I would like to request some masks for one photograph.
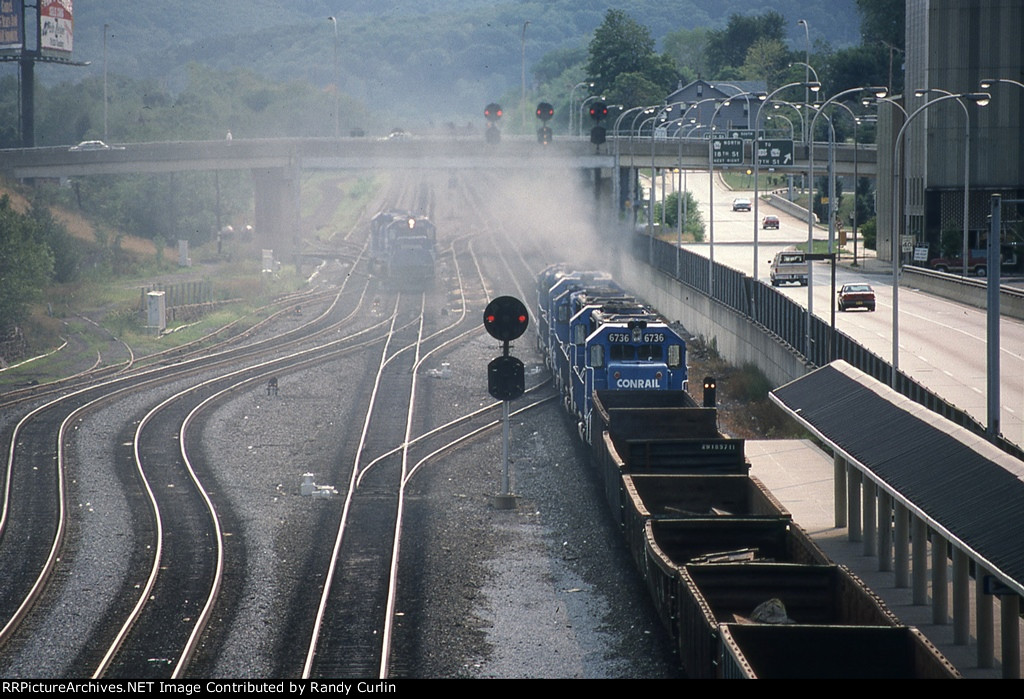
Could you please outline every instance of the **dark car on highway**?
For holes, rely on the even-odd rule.
[[[762,220],[762,229],[779,229],[780,225],[780,221],[778,216],[772,215],[766,215]]]
[[[876,302],[874,291],[870,285],[866,283],[849,283],[843,285],[838,293],[838,307],[839,311],[844,312],[852,308],[865,308],[870,311],[874,311]]]

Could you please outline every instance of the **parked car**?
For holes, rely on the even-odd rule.
[[[779,229],[780,225],[780,221],[778,216],[772,215],[766,215],[762,220],[762,229]]]
[[[848,283],[843,285],[838,293],[838,310],[844,312],[851,308],[865,308],[870,311],[875,311],[875,294],[873,289],[868,283]]]
[[[732,205],[732,211],[751,211],[752,204],[750,199],[744,198],[734,198]]]
[[[934,258],[928,262],[930,268],[939,272],[950,272],[961,273],[963,268],[963,260],[962,256],[948,258],[944,257]],[[968,273],[973,274],[979,277],[985,277],[987,274],[987,260],[985,257],[971,256],[968,259]]]

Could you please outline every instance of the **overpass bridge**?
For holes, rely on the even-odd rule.
[[[131,143],[98,150],[73,150],[63,147],[0,150],[0,174],[15,179],[83,177],[93,175],[119,175],[197,171],[250,170],[253,176],[256,203],[255,220],[257,233],[268,247],[274,247],[274,241],[291,240],[296,224],[302,170],[486,170],[490,172],[561,170],[591,171],[599,197],[606,191],[601,181],[626,168],[682,168],[703,170],[709,168],[709,146],[706,140],[616,137],[597,147],[585,139],[562,137],[545,146],[532,137],[505,137],[498,144],[485,143],[482,138],[430,137],[374,140],[363,138],[305,138],[241,139],[210,141]],[[837,174],[873,177],[877,173],[875,147],[837,144],[833,152]],[[806,174],[810,147],[795,145],[793,166],[770,168],[776,173]],[[815,173],[824,173],[828,157],[828,144],[818,143],[814,145]],[[715,169],[751,167],[751,143],[744,146],[743,163]]]

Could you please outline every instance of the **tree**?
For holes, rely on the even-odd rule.
[[[654,83],[641,73],[637,72],[620,73],[606,93],[607,99],[615,104],[631,105],[657,104],[664,99],[665,91],[662,87]]]
[[[710,31],[702,26],[691,30],[682,29],[668,34],[663,40],[665,54],[671,57],[680,69],[692,73],[694,78],[708,75],[708,60],[706,54]]]
[[[889,85],[888,49],[881,45],[862,45],[838,51],[830,56],[823,69],[822,76],[830,92],[836,93],[855,87],[869,85]]]
[[[644,73],[648,67],[649,60],[653,52],[655,43],[648,29],[640,25],[622,11],[612,9],[607,11],[604,21],[597,29],[589,47],[589,61],[587,65],[588,74],[594,82],[594,93],[602,94],[609,90],[619,75],[625,73]]]
[[[739,67],[744,64],[751,46],[760,39],[784,41],[785,20],[778,12],[770,11],[760,16],[731,15],[726,28],[722,30],[711,31],[708,36],[707,53],[709,74],[716,76],[727,67]]]
[[[749,49],[742,68],[742,73],[747,80],[763,80],[770,90],[781,84],[780,78],[787,69],[789,62],[789,53],[782,41],[762,37],[756,40]]]
[[[879,42],[902,51],[905,43],[905,32],[906,0],[857,0],[857,7],[861,17],[861,31],[863,44],[869,44]]]
[[[11,209],[10,199],[6,195],[0,199],[0,331],[6,333],[23,322],[28,315],[31,304],[39,298],[51,276],[53,268],[53,257],[47,245],[38,239],[37,228],[32,219]]]

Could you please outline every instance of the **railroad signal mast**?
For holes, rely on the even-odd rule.
[[[503,111],[500,105],[496,103],[490,103],[485,108],[484,114],[487,121],[485,136],[487,142],[494,144],[499,142],[501,137],[501,133],[497,123],[503,115]]]
[[[537,117],[541,120],[542,125],[538,132],[538,141],[544,145],[549,145],[552,140],[552,129],[547,126],[547,122],[553,117],[554,110],[551,104],[543,102],[537,106],[536,113]]]
[[[510,342],[522,336],[529,324],[529,315],[525,306],[520,300],[510,296],[494,298],[487,306],[483,315],[484,327],[491,336],[502,342],[503,355],[494,359],[488,364],[488,390],[491,396],[503,402],[503,462],[502,493],[494,498],[495,506],[505,510],[514,507],[515,500],[510,488],[508,448],[510,415],[509,402],[522,395],[525,389],[525,375],[523,362],[510,354]]]
[[[599,124],[608,114],[608,108],[605,102],[596,102],[590,106],[589,113],[595,124],[590,133],[590,142],[597,147],[606,142],[606,129]]]

